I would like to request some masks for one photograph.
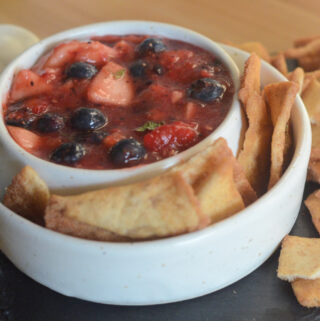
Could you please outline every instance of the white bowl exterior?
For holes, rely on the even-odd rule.
[[[25,165],[29,165],[35,168],[51,189],[65,193],[72,193],[104,186],[127,183],[147,178],[159,174],[170,167],[202,150],[217,138],[223,136],[227,141],[235,155],[238,149],[242,126],[241,119],[241,109],[235,94],[233,105],[226,118],[222,123],[212,134],[195,146],[173,157],[139,167],[116,170],[90,170],[78,169],[59,165],[45,161],[32,155],[15,143],[9,134],[1,116],[0,123],[0,139],[8,155],[20,168]],[[87,39],[93,36],[112,34],[151,34],[187,41],[214,53],[229,69],[233,80],[236,92],[239,86],[239,71],[235,63],[222,48],[211,40],[199,34],[184,28],[162,23],[137,21],[119,21],[117,22],[101,23],[73,29],[42,40],[13,61],[4,71],[0,80],[0,109],[7,96],[14,73],[18,70],[31,67],[37,60],[42,55],[59,43],[72,39]]]
[[[249,207],[228,219],[197,232],[162,240],[137,243],[114,244],[105,242],[86,241],[57,233],[38,226],[18,216],[0,204],[0,243],[2,250],[17,267],[32,278],[54,290],[63,294],[91,301],[123,305],[145,305],[179,301],[203,295],[220,289],[238,280],[248,274],[264,262],[274,251],[282,239],[291,229],[297,217],[301,203],[311,145],[311,132],[308,117],[301,99],[297,97],[293,111],[292,120],[296,148],[292,162],[278,183],[267,193]],[[269,82],[284,80],[283,76],[268,64],[262,63],[263,85]],[[241,66],[249,55],[239,50],[225,47]]]

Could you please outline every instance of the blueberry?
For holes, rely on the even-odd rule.
[[[66,164],[70,165],[75,163],[79,161],[85,154],[86,152],[84,148],[81,144],[72,142],[70,143],[64,143],[62,144],[54,150],[50,157],[50,160],[56,163]]]
[[[197,80],[192,83],[191,86],[188,91],[188,95],[192,98],[205,102],[211,102],[218,99],[222,97],[226,89],[226,87],[215,80],[210,78],[203,78],[198,80]]]
[[[90,144],[97,144],[101,143],[103,139],[107,136],[108,136],[108,133],[103,131],[94,131],[92,132],[88,132],[76,136],[76,141],[78,142]]]
[[[36,117],[28,108],[22,108],[15,111],[10,112],[6,117],[5,119],[7,125],[25,128],[30,128],[34,121],[35,121]]]
[[[145,150],[143,146],[137,141],[134,139],[123,139],[113,146],[110,152],[110,157],[113,164],[121,167],[122,166],[130,166],[138,164],[144,156],[145,154]]]
[[[72,78],[77,78],[84,79],[82,78],[91,79],[97,72],[97,70],[95,66],[85,62],[74,62],[66,71],[67,77]]]
[[[85,131],[98,129],[102,127],[107,123],[107,119],[104,115],[100,110],[93,108],[81,107],[77,109],[73,112],[73,113],[70,120],[71,126],[75,129],[82,131]]]
[[[40,118],[39,117],[36,123],[36,130],[42,133],[50,133],[58,131],[58,130],[64,126],[64,122],[62,117],[60,115],[52,113],[45,113],[47,114],[43,114]]]
[[[162,40],[154,38],[149,38],[147,39],[146,39],[138,45],[137,49],[137,53],[138,51],[139,55],[144,56],[149,55],[155,53],[159,53],[165,50],[167,48],[166,47],[162,41]]]
[[[147,65],[147,63],[143,61],[139,60],[139,61],[133,63],[130,68],[130,73],[133,77],[137,78],[144,77],[146,73]]]

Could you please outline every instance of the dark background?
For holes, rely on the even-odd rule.
[[[279,248],[261,267],[247,277],[228,287],[217,292],[195,299],[177,303],[153,306],[146,306],[132,307],[97,304],[63,296],[48,289],[32,280],[20,272],[4,256],[0,251],[0,321],[105,321],[109,320],[116,321],[230,321],[320,321],[320,309],[309,309],[302,307],[297,303],[289,283],[277,279],[276,275],[279,253]],[[298,219],[291,234],[312,237],[319,237],[313,226],[307,209],[302,205]],[[317,187],[313,184],[306,184],[305,197]]]

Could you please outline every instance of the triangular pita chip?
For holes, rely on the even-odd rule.
[[[320,307],[320,279],[310,280],[301,279],[297,279],[291,283],[292,287],[293,290],[298,302],[303,306],[310,308],[315,307]]]
[[[269,185],[269,189],[275,185],[282,175],[284,160],[284,154],[286,142],[286,130],[294,102],[297,94],[299,90],[299,86],[293,82],[281,82],[279,83],[269,84],[264,89],[264,96],[271,114],[271,118],[274,128],[272,136],[271,149],[271,163]]]
[[[320,239],[314,238],[307,238],[295,236],[288,236],[283,239],[282,246],[279,260],[278,273],[278,277],[283,280],[292,281],[298,278],[309,279],[316,279],[320,277]]]
[[[146,181],[128,185],[116,187],[112,187],[97,191],[89,192],[73,196],[59,196],[53,195],[46,210],[45,219],[47,227],[51,228],[56,225],[51,224],[51,219],[63,215],[89,225],[103,229],[124,237],[140,239],[170,236],[193,231],[206,224],[207,220],[200,212],[199,205],[191,186],[187,183],[179,172],[159,176]]]

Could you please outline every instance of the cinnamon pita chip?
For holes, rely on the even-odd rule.
[[[210,146],[200,153],[194,156],[186,162],[175,167],[173,171],[180,171],[188,183],[194,186],[204,179],[208,179],[216,169],[218,164],[223,164],[224,162],[228,162],[228,166],[233,168],[233,175],[232,179],[246,206],[250,205],[252,203],[257,199],[257,195],[251,186],[241,166],[235,158],[227,144],[226,140],[222,138],[219,138]],[[225,191],[226,196],[217,201],[220,203],[224,202],[228,207],[228,200],[225,198],[230,198],[228,194],[228,190]],[[240,205],[243,202],[238,201]],[[231,159],[231,165],[229,164]]]
[[[317,79],[313,79],[307,88],[303,91],[302,96],[301,96],[303,100],[307,110],[310,120],[312,124],[320,124],[320,83]]]
[[[6,189],[3,201],[4,205],[20,215],[33,221],[39,222],[43,220],[44,212],[46,206],[49,199],[50,194],[48,188],[46,184],[33,169],[29,166],[25,166],[13,179],[11,185]]]
[[[307,181],[312,181],[316,183],[320,184],[320,161],[315,160],[317,161],[310,160],[309,164],[308,165],[308,170]]]
[[[320,279],[310,280],[301,279],[297,279],[291,283],[292,287],[293,290],[298,302],[303,306],[310,308],[315,307],[319,307],[320,305]]]
[[[271,64],[277,69],[285,76],[287,77],[288,73],[287,63],[286,62],[285,57],[283,53],[280,53],[275,56],[271,58]]]
[[[249,97],[253,95],[254,93],[259,94],[260,94],[260,87],[261,85],[260,80],[260,76],[261,62],[257,54],[253,53],[252,53],[245,63],[244,71],[241,82],[241,88],[239,91],[238,96],[240,100],[243,104],[245,109],[246,109],[247,102]]]
[[[283,280],[292,281],[298,278],[309,279],[315,280],[320,277],[320,238],[307,238],[287,235],[282,242],[282,246],[280,254],[278,270],[278,277]]]
[[[298,58],[315,56],[320,53],[320,38],[316,38],[309,42],[308,42],[303,46],[292,48],[287,49],[284,53],[286,58]]]
[[[270,168],[270,146],[272,131],[272,125],[267,110],[266,105],[261,95],[254,92],[247,101],[245,108],[249,124],[248,128],[246,132],[243,147],[239,153],[238,160],[242,167],[251,185],[259,196],[263,194],[267,188],[269,168]]]
[[[280,178],[282,174],[284,161],[284,154],[286,142],[286,130],[290,116],[292,107],[294,103],[297,94],[299,90],[299,86],[293,82],[282,82],[278,83],[270,84],[264,88],[264,96],[271,114],[271,118],[274,128],[272,136],[271,149],[271,161],[270,176],[268,188],[272,188]]]
[[[313,161],[319,161],[320,159],[320,125],[314,124],[311,126],[312,132],[312,143],[310,160]]]
[[[312,218],[312,221],[315,227],[320,234],[320,190],[316,190],[316,191],[309,195],[307,199],[305,200],[305,204],[307,207],[309,211]]]
[[[310,71],[308,72],[314,71],[320,68],[320,52],[318,52],[314,55],[310,56],[304,56],[300,58],[298,58],[298,62],[299,66],[303,68],[306,71]]]
[[[320,35],[316,35],[316,36],[307,37],[296,39],[294,42],[294,47],[300,47],[304,46],[317,39],[320,39]]]
[[[180,173],[178,172],[159,176],[150,180],[124,186],[112,187],[98,191],[89,192],[74,196],[61,196],[53,195],[50,200],[45,212],[45,220],[47,228],[55,228],[58,224],[52,224],[53,218],[64,216],[92,226],[100,228],[121,236],[136,239],[141,239],[170,236],[192,231],[197,229],[208,223],[207,218],[203,216],[200,211],[198,202],[191,187],[184,179]]]
[[[295,70],[288,74],[288,79],[293,82],[294,82],[299,85],[299,95],[302,92],[304,80],[304,70],[301,68],[299,67],[295,69]]]

